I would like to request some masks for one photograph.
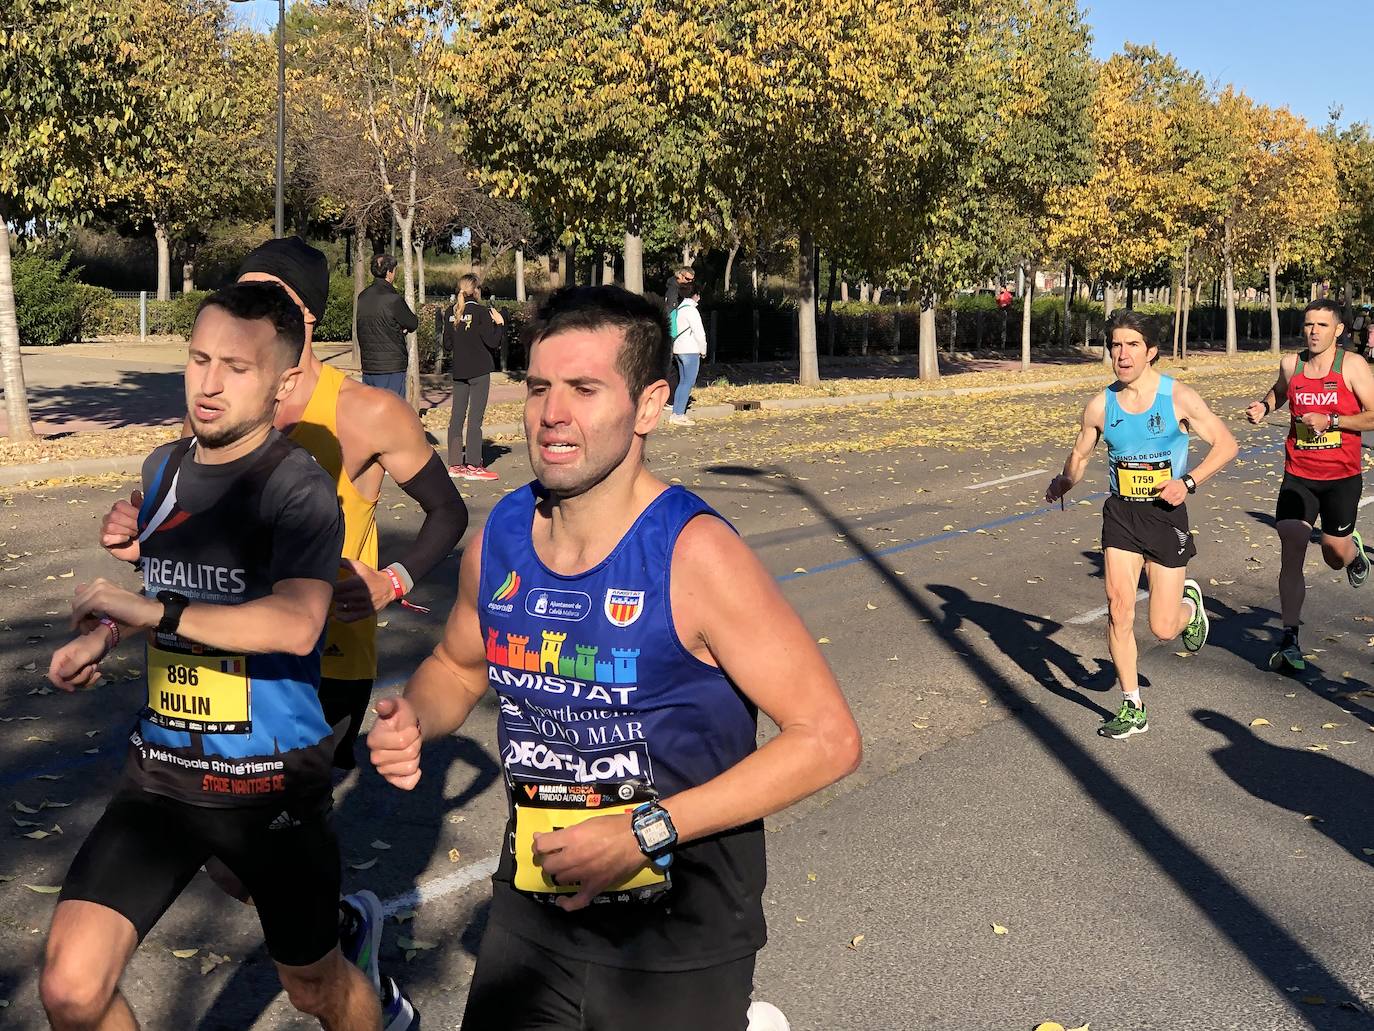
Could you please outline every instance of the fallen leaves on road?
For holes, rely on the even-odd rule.
[[[212,951],[202,957],[200,965],[200,972],[202,976],[209,974],[213,969],[222,964],[229,961],[230,957],[227,955],[219,955]]]
[[[996,923],[992,923],[991,928],[994,934],[1000,936],[1009,934],[1009,929],[1006,927]]]
[[[851,938],[846,947],[852,950],[857,950],[858,946],[864,941],[865,935],[861,933]]]
[[[356,871],[364,871],[370,869],[376,865],[378,861],[376,857],[362,862],[352,862],[348,863],[349,868]]]
[[[1262,717],[1259,717],[1252,720],[1248,726],[1253,727],[1271,726],[1270,721]]]
[[[171,950],[171,954],[178,959],[188,959],[193,957],[198,954],[199,948],[184,948]]]
[[[36,893],[43,894],[58,894],[61,890],[61,886],[37,885],[26,884],[23,886]]]

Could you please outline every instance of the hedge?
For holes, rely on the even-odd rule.
[[[99,299],[93,293],[97,288],[87,287],[76,278],[79,270],[69,267],[69,256],[49,257],[34,250],[14,256],[11,264],[20,343],[29,346],[49,346],[78,338],[81,334],[84,309]]]

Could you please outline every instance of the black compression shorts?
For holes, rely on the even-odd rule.
[[[637,1031],[648,1028],[663,1031],[746,1031],[755,960],[754,955],[703,969],[654,973],[565,959],[491,922],[482,939],[462,1025],[463,1031]]]
[[[1276,504],[1276,521],[1297,520],[1315,526],[1319,518],[1323,534],[1333,537],[1347,537],[1354,531],[1362,489],[1362,474],[1330,480],[1313,480],[1285,472]]]
[[[1103,507],[1102,547],[1119,549],[1144,556],[1147,560],[1168,568],[1184,567],[1196,553],[1196,547],[1190,532],[1186,504],[1171,507],[1159,501],[1128,501],[1112,494]]]
[[[348,771],[356,768],[355,746],[363,719],[366,713],[374,683],[371,679],[350,680],[322,677],[319,689],[319,699],[326,720],[335,731],[333,765],[336,769]]]
[[[306,966],[323,959],[338,943],[338,902],[341,882],[340,853],[329,819],[329,796],[308,804],[285,803],[235,808],[216,808],[193,805],[126,786],[117,793],[75,856],[59,899],[93,902],[122,914],[135,926],[140,943],[211,855],[217,857],[244,884],[254,901],[270,956],[283,965]]]

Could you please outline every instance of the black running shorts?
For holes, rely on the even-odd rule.
[[[1354,531],[1362,489],[1362,474],[1331,480],[1315,480],[1301,477],[1285,472],[1276,504],[1276,521],[1297,520],[1315,526],[1319,518],[1323,534],[1332,537],[1347,537]]]
[[[1112,494],[1104,504],[1103,513],[1102,548],[1113,548],[1142,555],[1149,561],[1168,568],[1183,568],[1196,554],[1196,547],[1190,531],[1186,503],[1173,508],[1160,501],[1128,501]]]
[[[126,786],[117,793],[75,856],[59,899],[93,902],[122,914],[133,924],[141,942],[211,855],[220,859],[251,893],[272,959],[286,966],[307,966],[324,958],[338,943],[338,903],[341,880],[340,855],[328,814],[329,796],[307,805],[286,803],[235,808],[196,806]]]
[[[356,768],[355,746],[370,699],[374,682],[370,679],[350,680],[322,677],[318,694],[325,719],[335,731],[335,746],[333,765],[336,769],[348,771]]]
[[[490,922],[481,941],[461,1031],[644,1031],[746,1031],[755,962],[755,955],[702,969],[668,972],[654,972],[610,967],[564,958]]]

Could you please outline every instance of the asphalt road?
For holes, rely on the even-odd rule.
[[[896,405],[865,415],[743,418],[666,437],[652,448],[656,469],[695,488],[744,532],[823,644],[865,732],[865,765],[851,779],[770,822],[769,945],[760,956],[756,994],[781,1005],[796,1030],[1030,1028],[1044,1019],[1102,1030],[1374,1028],[1374,670],[1374,585],[1357,594],[1312,553],[1303,646],[1315,658],[1301,680],[1262,670],[1276,622],[1277,543],[1270,522],[1281,463],[1281,427],[1236,427],[1244,459],[1190,505],[1200,554],[1193,567],[1214,622],[1210,646],[1191,657],[1177,643],[1141,642],[1151,732],[1119,743],[1096,737],[1097,721],[1118,703],[1103,637],[1098,460],[1065,512],[1038,502],[1071,437],[1049,433],[1011,446],[908,446],[873,437],[873,425],[914,423],[934,409]],[[141,687],[135,653],[113,662],[108,684],[75,696],[44,692],[42,676],[74,584],[99,573],[133,579],[94,547],[95,524],[122,485],[103,483],[8,494],[0,508],[0,633],[6,670],[0,719],[0,800],[25,824],[0,841],[0,1023],[42,1027],[34,980],[53,897],[25,887],[60,885],[67,863],[107,799]],[[340,786],[337,806],[350,887],[370,887],[390,903],[383,964],[405,984],[430,1028],[456,1027],[470,976],[504,804],[494,761],[494,705],[484,704],[461,733],[430,751],[416,792],[393,792],[365,769]],[[304,1028],[279,993],[252,915],[199,878],[140,948],[123,985],[147,1028]],[[428,650],[452,596],[457,562],[449,559],[418,591],[433,617],[389,609],[381,639],[383,690],[399,681]],[[502,459],[503,484],[467,486],[475,522],[528,469],[518,454]],[[383,542],[415,527],[416,507],[390,486],[382,504]],[[1234,413],[1253,385],[1213,386],[1219,409]],[[959,405],[966,420],[1006,418],[1007,408]],[[398,936],[434,945],[405,954]],[[1043,398],[1070,411],[1079,397]]]

